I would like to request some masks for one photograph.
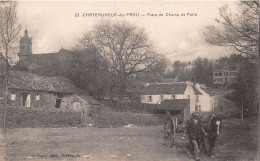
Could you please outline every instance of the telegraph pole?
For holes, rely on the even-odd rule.
[[[5,93],[4,108],[4,123],[3,127],[5,139],[6,137],[6,133],[7,127],[6,129],[7,114],[8,98],[8,88],[9,74],[9,70],[8,55],[8,48],[5,53],[6,59],[5,57],[6,65],[6,71],[5,76],[6,74],[5,79]]]

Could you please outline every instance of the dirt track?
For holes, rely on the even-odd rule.
[[[120,128],[67,128],[25,129],[12,129],[8,130],[7,137],[8,146],[7,150],[8,160],[13,160],[17,161],[24,160],[86,160],[100,161],[121,160],[159,161],[157,160],[166,161],[174,160],[179,161],[192,161],[193,159],[187,157],[182,147],[184,142],[177,135],[177,144],[172,148],[167,148],[164,144],[162,126],[152,126],[150,127]],[[216,158],[210,158],[202,153],[201,159],[206,161],[229,160],[239,161],[240,160],[254,160],[256,147],[255,143],[257,134],[255,129],[257,126],[253,123],[245,123],[229,121],[224,123],[224,127],[217,143],[216,150]],[[243,133],[239,131],[243,129]]]

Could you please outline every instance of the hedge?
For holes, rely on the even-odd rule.
[[[59,111],[38,110],[34,109],[27,109],[8,107],[7,112],[7,122],[6,127],[9,128],[35,128],[60,127],[77,127],[81,126],[81,112]],[[0,126],[3,127],[4,110],[1,106],[0,111],[0,117],[1,124]]]

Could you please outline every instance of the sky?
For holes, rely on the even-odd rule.
[[[58,52],[62,48],[69,49],[73,48],[84,34],[91,31],[94,25],[101,21],[101,19],[122,20],[126,20],[141,28],[144,28],[158,53],[164,55],[169,60],[174,61],[178,60],[185,61],[191,61],[199,56],[213,59],[230,54],[230,52],[224,48],[209,45],[205,40],[204,34],[206,25],[216,24],[214,19],[218,17],[219,8],[226,4],[234,6],[235,2],[233,1],[159,1],[130,1],[126,2],[120,1],[104,1],[100,2],[90,1],[48,1],[42,2],[38,1],[19,1],[17,8],[18,16],[23,28],[28,30],[28,34],[32,39],[32,46],[33,54],[37,54]],[[119,16],[83,16],[91,13],[95,13],[124,15],[123,17]],[[133,13],[140,16],[129,16]],[[24,32],[20,34],[23,36]],[[185,14],[185,16],[180,15]]]

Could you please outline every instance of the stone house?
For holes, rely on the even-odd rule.
[[[215,85],[227,85],[231,83],[235,82],[239,72],[239,66],[236,64],[215,64],[213,67],[213,80]]]
[[[31,73],[18,71],[10,71],[8,90],[9,88],[8,103],[11,106],[20,108],[37,109],[60,110],[66,110],[79,111],[83,110],[90,111],[94,108],[98,108],[100,105],[98,101],[91,97],[87,95],[82,91],[75,86],[73,84],[70,80],[63,77],[49,77],[39,76]]]
[[[195,87],[192,82],[186,81],[188,82],[178,82],[160,83],[146,84],[144,88],[142,89],[141,94],[141,103],[152,104],[160,104],[165,100],[184,99],[188,99],[190,104],[189,110],[190,112],[191,113],[195,111],[200,111],[199,102],[199,95],[201,95],[201,94]]]
[[[199,101],[198,106],[199,106],[201,111],[204,112],[209,112],[213,110],[214,110],[215,107],[217,107],[217,102],[216,100],[217,96],[213,94],[207,89],[205,85],[199,84],[197,83],[195,86],[197,90],[202,94],[200,95],[199,96]]]

